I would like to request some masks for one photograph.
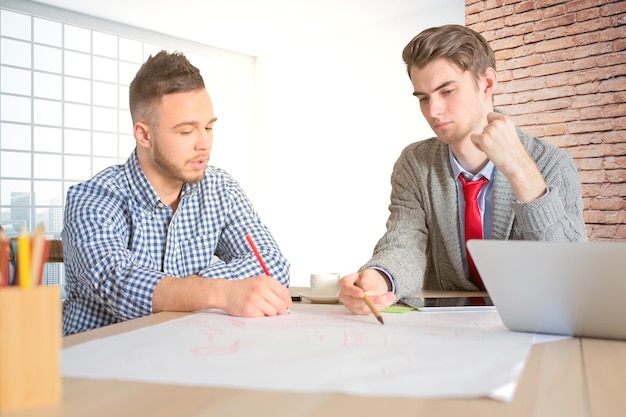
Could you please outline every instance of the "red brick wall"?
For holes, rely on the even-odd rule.
[[[466,0],[465,15],[466,26],[478,31],[489,41],[496,54],[499,83],[494,99],[495,105],[507,112],[523,130],[566,149],[575,159],[583,184],[584,216],[590,240],[626,240],[626,1],[612,0]]]

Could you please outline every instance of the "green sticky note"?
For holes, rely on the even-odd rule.
[[[417,309],[413,307],[397,306],[390,306],[380,312],[391,313],[406,313],[412,311]]]

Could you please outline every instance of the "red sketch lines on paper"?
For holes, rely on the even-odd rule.
[[[240,351],[240,340],[235,340],[232,344],[228,345],[217,346],[213,345],[196,347],[191,349],[191,353],[195,355],[202,356],[218,356],[234,354]]]
[[[343,332],[343,337],[342,346],[345,347],[362,346],[367,345],[378,346],[381,341],[384,348],[388,347],[389,342],[387,336],[383,334],[374,334],[375,337],[365,332],[362,332],[345,330]]]
[[[230,324],[234,327],[242,328],[246,326],[246,324],[243,320],[234,318],[233,318],[230,320]]]

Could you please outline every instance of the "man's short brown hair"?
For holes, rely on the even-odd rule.
[[[155,109],[162,96],[174,93],[190,91],[205,88],[205,84],[198,68],[192,65],[182,53],[178,52],[170,53],[162,49],[158,54],[149,57],[145,63],[141,66],[130,85],[129,94],[129,105],[133,123],[140,121],[145,121],[152,124],[156,124]]]
[[[438,58],[445,58],[458,66],[464,71],[470,70],[476,82],[488,67],[496,69],[495,54],[483,36],[473,30],[461,25],[445,25],[443,26],[430,28],[423,31],[412,39],[403,50],[402,56],[407,68],[409,75],[412,67],[422,68],[432,61]]]

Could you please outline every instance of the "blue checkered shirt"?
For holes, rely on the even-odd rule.
[[[179,206],[175,212],[159,198],[140,168],[135,151],[125,165],[108,167],[88,181],[71,187],[68,191],[62,232],[67,296],[63,306],[63,334],[70,334],[146,315],[152,314],[152,297],[156,284],[165,276],[183,277],[197,275],[208,278],[240,279],[264,274],[244,235],[250,234],[273,277],[285,286],[289,285],[289,263],[282,254],[268,229],[262,222],[238,183],[224,170],[208,165],[205,177],[200,183],[183,185]]]

